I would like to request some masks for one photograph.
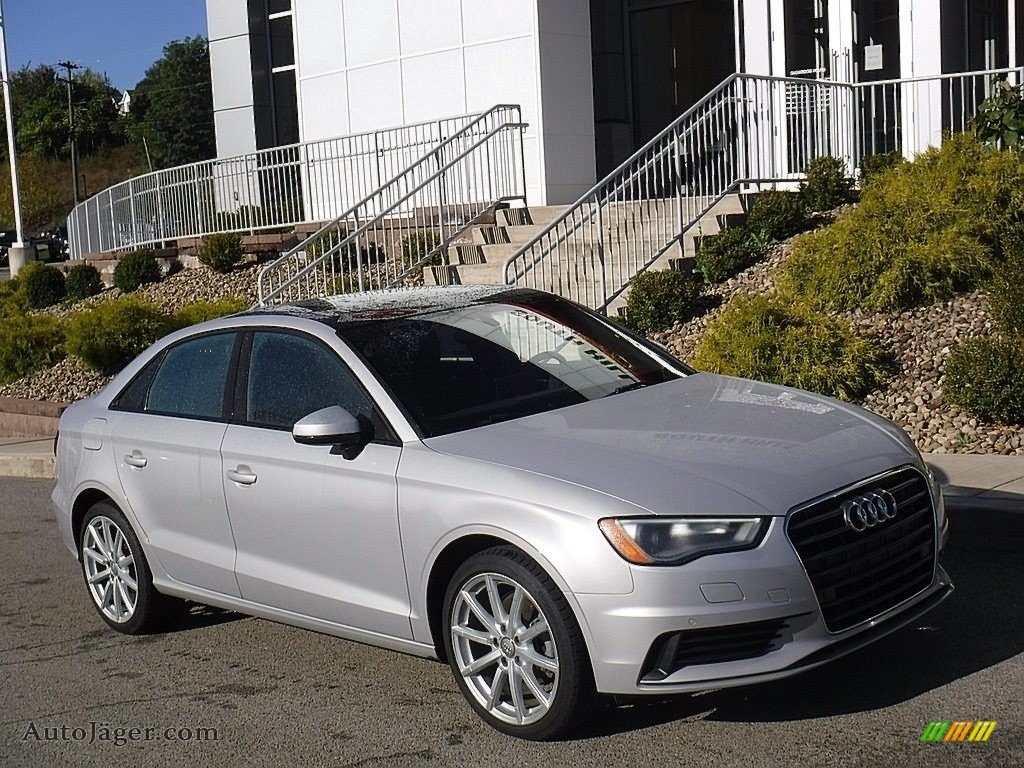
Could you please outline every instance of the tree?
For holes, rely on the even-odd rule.
[[[199,36],[166,44],[162,56],[146,72],[133,92],[130,134],[136,142],[147,141],[155,166],[170,167],[215,157],[215,145],[211,77],[207,41]]]
[[[15,131],[19,152],[28,152],[39,157],[66,158],[70,156],[70,137],[66,82],[59,78],[55,67],[43,64],[32,68],[25,67],[11,76],[16,123]],[[105,76],[87,68],[75,74],[73,88],[73,98],[75,106],[75,130],[78,153],[83,156],[103,152],[124,143],[115,102],[120,95]]]

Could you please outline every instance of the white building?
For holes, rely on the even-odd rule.
[[[499,103],[519,103],[530,126],[525,135],[527,190],[531,203],[569,203],[733,71],[861,82],[1018,66],[1024,58],[1024,0],[207,0],[218,157],[229,157],[269,147],[479,111]]]

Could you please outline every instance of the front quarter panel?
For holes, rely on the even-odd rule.
[[[438,555],[452,542],[467,535],[487,535],[500,538],[523,549],[541,565],[572,602],[574,593],[628,594],[634,589],[630,569],[608,544],[597,527],[597,519],[606,516],[642,513],[639,509],[611,497],[550,478],[479,461],[438,453],[415,441],[404,448],[399,472],[399,499],[401,534],[413,601],[412,620],[415,640],[431,641],[426,600],[429,575]]]

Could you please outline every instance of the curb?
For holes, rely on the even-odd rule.
[[[50,453],[34,454],[0,455],[0,477],[8,477],[38,479],[55,479],[54,458]]]

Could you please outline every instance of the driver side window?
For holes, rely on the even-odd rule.
[[[355,416],[365,418],[373,424],[375,436],[379,438],[389,433],[370,398],[354,376],[336,355],[319,341],[298,334],[269,331],[258,331],[253,334],[246,390],[246,423],[253,426],[290,430],[296,421],[313,412],[329,406],[340,405]]]

